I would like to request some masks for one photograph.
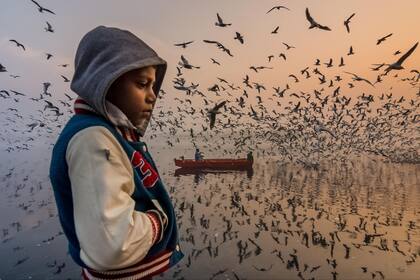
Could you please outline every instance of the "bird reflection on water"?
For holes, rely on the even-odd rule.
[[[419,197],[420,191],[417,177],[419,166],[414,164],[393,164],[366,158],[345,163],[335,162],[322,162],[315,168],[302,164],[283,163],[271,158],[257,158],[251,176],[245,176],[246,172],[188,172],[179,168],[173,176],[166,179],[169,185],[182,186],[182,189],[171,190],[171,195],[175,197],[181,235],[181,244],[186,256],[185,262],[171,273],[162,276],[162,279],[211,279],[221,274],[231,279],[416,279],[420,269],[416,264],[420,255]]]

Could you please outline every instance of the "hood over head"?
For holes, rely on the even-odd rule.
[[[155,83],[153,88],[156,96],[158,96],[167,68],[167,64],[165,60],[159,57],[157,53],[149,46],[139,38],[129,31],[113,27],[99,26],[84,35],[79,44],[75,58],[75,72],[70,86],[72,91],[76,93],[99,113],[115,125],[122,125],[129,126],[136,129],[143,137],[149,121],[147,121],[139,127],[134,127],[122,111],[116,106],[105,99],[108,90],[113,82],[122,75],[132,70],[153,65],[157,65]],[[122,91],[121,97],[122,99],[124,94]]]

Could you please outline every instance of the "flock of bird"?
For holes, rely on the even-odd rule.
[[[353,45],[335,64],[333,58],[324,59],[318,58],[296,73],[290,73],[283,85],[269,85],[259,82],[254,75],[262,71],[272,71],[275,67],[266,65],[273,62],[277,55],[267,53],[267,60],[243,70],[242,82],[231,81],[221,76],[214,77],[214,83],[208,87],[189,81],[188,72],[211,67],[215,65],[222,67],[227,62],[209,57],[210,65],[193,63],[188,57],[188,49],[195,40],[173,43],[184,52],[176,66],[176,75],[172,80],[172,88],[161,88],[146,142],[150,139],[166,139],[167,150],[182,144],[182,137],[188,134],[188,140],[205,152],[235,156],[252,149],[268,156],[280,155],[283,162],[291,162],[305,168],[306,173],[311,169],[322,170],[322,162],[348,164],[354,169],[356,163],[349,160],[350,156],[372,155],[387,162],[418,163],[418,136],[420,84],[419,69],[404,70],[403,64],[416,50],[418,42],[404,52],[396,50],[393,55],[401,55],[394,62],[373,64],[370,71],[378,73],[376,81],[372,81],[355,73],[343,71],[352,80],[348,83],[338,70],[345,66],[344,57],[355,55]],[[312,213],[305,201],[291,192],[284,193],[279,189],[258,185],[254,193],[247,189],[246,182],[236,177],[229,183],[232,193],[222,191],[223,180],[216,186],[209,184],[209,193],[196,192],[195,201],[178,199],[180,195],[171,188],[171,192],[176,198],[176,208],[181,220],[180,229],[182,242],[191,243],[193,248],[186,257],[185,266],[189,267],[202,256],[217,258],[224,243],[237,246],[238,263],[246,262],[268,250],[258,239],[260,235],[287,249],[274,249],[268,252],[277,261],[264,265],[249,265],[256,271],[267,273],[275,269],[279,261],[299,279],[314,279],[317,272],[330,268],[333,280],[339,277],[336,268],[339,262],[338,251],[348,260],[355,251],[369,247],[383,252],[399,254],[405,257],[408,264],[414,263],[420,252],[402,250],[401,241],[406,246],[411,240],[393,240],[391,248],[382,229],[390,225],[390,221],[371,216],[342,214],[332,219],[333,214],[327,207],[316,204]],[[32,142],[41,139],[52,146],[61,128],[73,113],[72,104],[74,97],[66,93],[61,96],[50,92],[51,82],[43,81],[40,95],[8,89],[0,89],[0,97],[10,106],[2,113],[9,133],[0,135],[0,141],[9,144],[5,151],[12,153],[31,150]],[[379,95],[370,93],[346,94],[361,83],[367,84],[374,90],[385,78],[408,84],[417,91],[415,99],[398,96],[390,90]],[[329,250],[329,258],[323,263],[310,264],[302,261],[299,255],[300,250],[312,247]],[[306,7],[305,14],[309,29],[334,32],[334,28],[321,24]],[[235,57],[235,49],[226,48],[227,43],[203,38],[203,43],[215,46],[224,56]],[[215,217],[208,214],[212,208],[226,226],[220,237],[211,235]],[[17,105],[23,99],[34,103],[34,111],[28,119]],[[215,26],[227,32],[235,27],[234,23],[226,21],[217,12]],[[284,61],[294,58],[290,52],[299,48],[283,41],[286,50],[278,55]],[[242,47],[246,47],[247,38],[243,32],[232,31],[232,39]],[[285,182],[270,181],[269,186],[290,185],[297,174],[282,174]],[[299,82],[315,80],[320,86],[309,91],[299,90]],[[10,241],[9,231],[22,229],[20,223],[15,221],[9,229],[3,228],[3,243]],[[362,266],[361,273],[369,273],[372,278],[384,279],[384,273]],[[323,233],[316,223],[322,221],[334,225],[335,230]],[[263,13],[291,12],[287,6],[274,6]],[[342,24],[349,34],[356,13],[352,13]],[[46,265],[56,269],[55,274],[60,274],[66,263],[56,261]],[[53,11],[31,0],[40,13],[55,15]],[[241,238],[244,228],[256,229],[253,237]],[[26,51],[26,47],[19,40],[11,38],[18,51]],[[377,46],[389,40],[393,32],[377,39]],[[204,207],[198,226],[194,208]],[[13,168],[2,178],[4,182],[17,175]],[[197,226],[202,229],[200,248],[196,242]],[[344,236],[357,236],[357,241],[344,244]],[[9,73],[7,65],[0,64],[0,76]],[[19,208],[29,212],[32,204],[19,203]],[[212,275],[211,279],[230,272],[227,268]],[[47,20],[45,32],[55,33],[53,27]],[[239,272],[230,271],[236,279],[247,279]],[[337,69],[335,76],[326,75],[326,69]],[[164,104],[175,95],[173,107]],[[180,268],[173,273],[174,280],[183,272]],[[26,257],[16,261],[16,266],[28,261]],[[54,55],[46,51],[46,60],[54,59]],[[52,200],[40,203],[40,208],[51,204]],[[51,243],[59,233],[44,240]],[[21,75],[10,74],[10,78],[22,79]],[[277,34],[279,25],[267,34]],[[60,75],[66,84],[71,80],[64,75]],[[15,196],[23,189],[21,185],[15,189]],[[70,64],[58,64],[61,70]],[[31,194],[37,191],[32,187]],[[19,139],[17,134],[25,136]],[[228,201],[229,206],[221,202]],[[419,227],[410,223],[413,228]]]

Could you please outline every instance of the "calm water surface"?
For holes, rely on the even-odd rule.
[[[420,200],[419,165],[391,164],[367,158],[350,160],[345,164],[337,162],[323,162],[318,169],[305,169],[301,165],[284,163],[279,158],[255,154],[254,172],[207,173],[199,174],[175,175],[174,156],[193,154],[193,149],[153,153],[155,147],[150,147],[175,206],[180,231],[181,245],[185,257],[179,264],[155,279],[380,279],[420,279]],[[80,279],[80,268],[75,265],[67,253],[67,241],[61,232],[53,195],[47,174],[50,150],[40,148],[29,156],[21,152],[22,158],[5,155],[0,167],[1,194],[0,199],[0,279]]]

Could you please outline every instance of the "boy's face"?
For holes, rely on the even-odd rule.
[[[106,99],[115,105],[127,116],[134,126],[141,126],[141,124],[150,119],[154,105],[157,99],[153,89],[155,81],[156,68],[153,66],[149,66],[142,68],[133,70],[122,75],[112,84],[106,96]]]

